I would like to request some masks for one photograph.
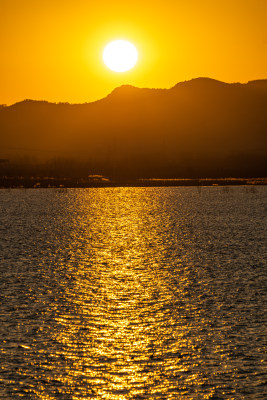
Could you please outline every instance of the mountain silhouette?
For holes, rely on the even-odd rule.
[[[22,167],[28,162],[50,166],[44,173],[57,173],[56,163],[63,174],[98,173],[114,178],[147,178],[151,177],[166,178],[188,177],[267,176],[267,80],[250,81],[246,84],[234,83],[230,84],[207,78],[199,78],[179,83],[169,89],[145,89],[126,85],[116,88],[106,97],[96,102],[83,104],[53,103],[42,101],[25,100],[10,106],[0,107],[0,157]]]

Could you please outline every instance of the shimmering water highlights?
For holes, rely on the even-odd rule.
[[[133,188],[49,190],[0,190],[0,235],[1,301],[0,344],[1,348],[0,399],[115,399],[266,399],[266,231],[266,187],[207,188]]]

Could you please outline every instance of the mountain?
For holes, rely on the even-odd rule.
[[[25,100],[8,107],[0,107],[0,159],[10,159],[9,163],[0,163],[0,168],[5,169],[6,174],[13,164],[13,171],[24,173],[25,165],[34,164],[43,166],[43,173],[80,174],[99,173],[114,178],[143,178],[152,177],[167,178],[184,177],[267,176],[267,80],[250,81],[246,84],[235,83],[230,84],[207,78],[198,78],[180,83],[169,89],[142,89],[127,85],[117,88],[105,98],[95,102],[83,104],[53,103],[42,101]]]

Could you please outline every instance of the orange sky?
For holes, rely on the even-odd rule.
[[[52,101],[89,102],[104,97],[114,88],[126,83],[141,87],[171,87],[178,82],[201,76],[209,77],[229,82],[246,82],[252,79],[267,79],[267,0],[188,0],[184,1],[172,0],[124,0],[100,0],[96,1],[82,0],[0,0],[0,29],[1,51],[0,74],[0,103],[10,104],[28,98]],[[137,66],[131,71],[119,74],[108,70],[102,60],[102,51],[106,44],[113,39],[127,39],[135,44],[139,52],[139,60]]]

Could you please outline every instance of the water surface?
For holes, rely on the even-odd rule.
[[[266,399],[266,231],[266,201],[267,187],[222,187],[180,188],[134,188],[7,190],[0,190],[0,292],[1,296],[0,335],[0,399],[115,399]]]

